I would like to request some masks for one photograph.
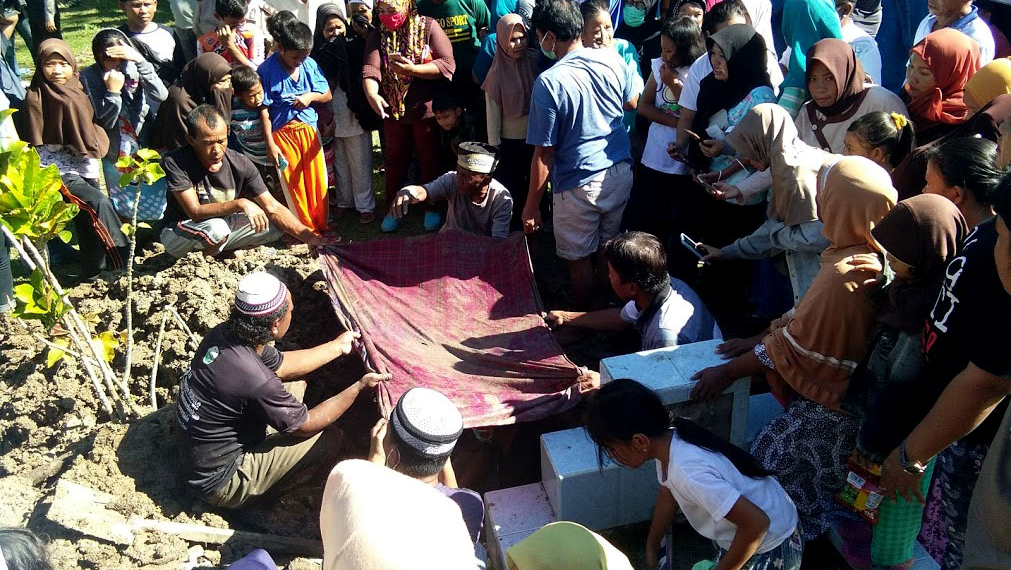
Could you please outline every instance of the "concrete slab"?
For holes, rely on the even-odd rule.
[[[557,520],[541,484],[535,483],[527,485],[489,492],[484,495],[486,510],[485,530],[489,561],[492,567],[502,570],[506,569],[505,553],[508,548],[524,539],[542,526]]]

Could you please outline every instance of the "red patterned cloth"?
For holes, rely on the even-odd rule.
[[[467,427],[492,426],[539,419],[571,408],[579,399],[577,366],[567,358],[540,316],[542,310],[524,237],[517,232],[505,240],[450,231],[428,236],[380,240],[328,246],[321,250],[320,261],[337,314],[348,328],[362,332],[362,351],[370,369],[393,373],[393,378],[380,392],[380,408],[385,417],[399,397],[411,387],[424,386],[444,393],[458,405]]]

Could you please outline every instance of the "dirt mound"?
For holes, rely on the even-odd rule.
[[[66,362],[46,369],[46,346],[37,338],[48,334],[37,324],[5,319],[0,326],[0,493],[20,498],[4,506],[2,524],[25,525],[50,535],[55,566],[90,568],[175,568],[192,556],[187,541],[155,533],[140,534],[132,546],[123,548],[49,523],[45,517],[55,479],[62,478],[118,497],[109,507],[123,515],[318,539],[318,510],[322,483],[237,515],[215,510],[185,494],[177,479],[172,414],[179,378],[188,365],[193,349],[187,334],[170,320],[164,336],[156,392],[161,410],[126,425],[113,423],[102,411],[79,364]],[[172,303],[198,338],[227,317],[234,288],[241,275],[256,270],[268,270],[287,282],[295,303],[291,333],[277,345],[283,350],[312,346],[340,334],[317,263],[304,245],[283,249],[261,247],[222,261],[194,254],[175,263],[156,243],[135,265],[134,301],[135,350],[129,387],[136,405],[150,413],[148,385],[163,307]],[[124,331],[125,274],[105,274],[104,279],[75,287],[70,294],[79,312],[100,331]],[[310,405],[354,381],[362,371],[359,362],[342,362],[326,366],[311,377],[306,400]],[[231,542],[221,546],[208,546],[199,562],[225,564],[257,546]],[[374,402],[359,402],[346,417],[355,442],[367,441],[360,432],[374,420]],[[122,371],[124,360],[119,353],[112,368]],[[281,559],[303,568],[309,561]],[[366,449],[348,448],[348,455],[361,455]]]

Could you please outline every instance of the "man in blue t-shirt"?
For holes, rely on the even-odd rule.
[[[535,147],[528,198],[522,216],[524,231],[529,234],[537,230],[541,222],[539,204],[551,175],[553,220],[557,254],[568,262],[572,302],[578,309],[589,307],[593,297],[593,256],[601,242],[617,235],[622,215],[632,184],[632,175],[629,138],[622,122],[624,110],[636,110],[639,93],[635,92],[631,69],[615,50],[583,48],[581,43],[582,19],[578,5],[571,0],[537,3],[531,19],[542,52],[557,63],[539,75],[533,87],[527,142]],[[601,289],[607,290],[606,271],[600,271]]]

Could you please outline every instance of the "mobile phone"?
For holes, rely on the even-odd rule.
[[[287,169],[289,165],[289,164],[284,155],[280,156],[278,162],[278,166],[282,171]]]
[[[698,243],[690,238],[686,234],[682,233],[680,235],[680,239],[683,246],[691,251],[702,261],[704,254],[700,251]]]
[[[694,178],[695,182],[702,186],[711,192],[719,192],[719,190],[712,184],[703,179],[701,175],[705,173],[697,173]]]
[[[687,129],[685,129],[685,131],[688,135],[697,140],[700,142],[704,139],[699,135],[692,131]]]

